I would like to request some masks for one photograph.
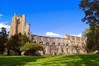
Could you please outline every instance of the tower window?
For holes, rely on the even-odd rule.
[[[20,19],[17,19],[17,23],[20,24]]]

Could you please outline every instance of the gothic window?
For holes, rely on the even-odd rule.
[[[20,19],[17,19],[17,23],[20,24]]]
[[[68,46],[68,44],[65,45]]]
[[[52,44],[53,45],[55,45],[54,41]]]
[[[43,44],[43,42],[39,42],[39,44]]]

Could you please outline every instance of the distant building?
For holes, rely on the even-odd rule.
[[[65,38],[52,37],[42,36],[31,34],[30,29],[30,25],[28,24],[26,24],[26,16],[25,15],[19,16],[18,17],[15,13],[14,16],[12,19],[11,25],[10,26],[10,30],[9,37],[11,37],[13,35],[18,33],[25,34],[31,39],[34,41],[36,41],[36,43],[38,43],[44,46],[45,50],[43,51],[38,51],[42,54],[41,55],[49,54],[53,55],[68,54],[86,54],[87,53],[86,48],[85,38],[81,37],[74,36],[65,34],[64,37]]]

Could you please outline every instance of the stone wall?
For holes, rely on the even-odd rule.
[[[18,17],[15,13],[12,19],[10,27],[9,36],[10,37],[13,35],[18,33],[25,34],[31,39],[34,41],[35,41],[39,44],[44,45],[42,46],[46,49],[43,51],[38,51],[42,54],[41,55],[49,54],[53,55],[68,54],[82,54],[87,53],[85,47],[86,49],[85,39],[81,37],[74,36],[65,34],[64,37],[64,38],[51,37],[43,36],[35,35],[30,32],[30,24],[26,24],[26,16],[25,15],[19,16]]]
[[[69,38],[62,38],[52,37],[42,36],[36,35],[32,35],[32,40],[37,42],[39,44],[44,45],[42,46],[46,49],[43,51],[41,51],[41,55],[47,55],[45,54],[55,55],[68,54],[83,54],[87,53],[85,47],[86,47],[85,42],[86,41],[82,41],[80,40],[84,38],[73,36],[67,35],[70,36],[70,40]],[[72,39],[73,38],[75,39]]]
[[[15,14],[14,15],[12,18],[12,20],[10,26],[9,37],[10,37],[15,34],[21,33],[22,34],[26,34],[29,38],[30,36],[30,24],[26,24],[26,16],[25,15],[19,16]]]

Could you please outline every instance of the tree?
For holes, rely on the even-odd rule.
[[[0,52],[2,55],[5,50],[5,44],[6,44],[8,39],[8,35],[6,29],[7,28],[2,27],[0,33]]]
[[[89,32],[87,33],[86,34],[87,39],[86,44],[87,42],[87,47],[88,49],[93,51],[98,50],[99,50],[99,46],[98,48],[99,44],[99,0],[81,0],[80,5],[79,3],[80,8],[84,11],[85,15],[83,19],[82,20],[82,21],[87,23],[88,25],[89,23]]]
[[[8,47],[8,51],[9,53],[9,49],[14,51],[15,52],[19,53],[18,54],[18,55],[22,55],[21,54],[20,48],[27,42],[32,42],[26,35],[22,35],[21,33],[17,34],[16,34],[10,37],[10,38],[7,45]]]
[[[35,43],[31,42],[27,42],[25,45],[20,48],[20,51],[24,51],[29,55],[31,55],[35,53],[35,52],[40,50],[40,51],[44,49],[42,45]]]
[[[81,0],[80,5],[79,3],[80,8],[84,11],[85,15],[83,19],[82,18],[83,22],[89,23],[89,24],[98,22],[99,20],[99,0]],[[94,25],[97,26],[99,25]],[[97,24],[98,24],[99,23],[97,23]]]
[[[94,50],[90,50],[93,48],[93,42],[92,44],[94,37],[93,39],[93,34],[89,28],[85,29],[85,31],[83,33],[83,37],[84,37],[88,40],[86,41],[87,45],[87,48],[86,46],[87,52],[92,52]]]

